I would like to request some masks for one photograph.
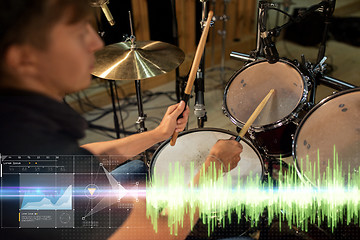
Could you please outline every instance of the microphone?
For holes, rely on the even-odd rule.
[[[109,2],[109,0],[90,0],[90,5],[93,7],[101,7],[102,10],[107,20],[111,26],[113,26],[115,25],[115,21],[107,5]]]
[[[197,73],[196,79],[195,82],[195,96],[194,115],[197,117],[198,121],[198,125],[199,129],[204,127],[204,122],[207,121],[205,104],[204,99],[204,93],[205,89],[204,84],[204,77],[203,72],[199,69]]]
[[[274,42],[272,40],[272,34],[268,31],[264,31],[266,32],[261,32],[260,36],[264,47],[263,48],[263,52],[264,50],[265,57],[270,64],[273,64],[279,61],[279,55]]]

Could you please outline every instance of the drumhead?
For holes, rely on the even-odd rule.
[[[360,166],[360,89],[351,89],[331,96],[323,100],[314,107],[304,118],[301,122],[295,134],[293,145],[293,155],[298,172],[304,174],[307,179],[315,183],[319,176],[317,170],[313,179],[305,173],[310,164],[318,169],[318,161],[319,159],[320,177],[324,174],[329,163],[332,172],[334,159],[334,147],[343,170],[343,175],[347,173],[350,165],[350,171]],[[308,158],[308,163],[306,163],[306,158]],[[301,158],[302,160],[302,168],[301,165]]]
[[[235,134],[221,129],[209,128],[203,128],[201,129],[195,129],[180,133],[176,142],[175,146],[170,146],[169,140],[163,143],[156,151],[151,162],[150,171],[150,176],[153,176],[155,168],[157,177],[164,177],[165,182],[167,182],[169,175],[169,165],[171,163],[173,167],[176,162],[180,162],[180,166],[184,168],[184,179],[186,183],[189,183],[191,179],[190,167],[190,163],[194,161],[194,173],[198,172],[214,144],[220,139],[228,139],[231,137],[236,136]],[[231,170],[228,174],[231,174],[232,178],[232,183],[235,184],[238,182],[238,172],[240,167],[240,178],[245,180],[249,176],[251,171],[253,177],[257,175],[262,178],[263,176],[263,161],[259,153],[251,144],[248,140],[244,139],[241,143],[243,147],[243,151],[240,155],[241,159],[237,167]]]
[[[304,81],[304,77],[294,65],[284,60],[281,60],[274,64],[270,64],[266,61],[259,61],[250,63],[233,75],[226,87],[224,95],[224,109],[231,121],[240,127],[242,127],[258,105],[268,93],[271,89],[275,89],[275,93],[270,99],[260,114],[252,125],[252,129],[283,122],[285,118],[292,117],[291,113],[296,112],[300,104],[306,100],[307,94],[307,87]]]

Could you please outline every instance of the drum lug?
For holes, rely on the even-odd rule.
[[[305,76],[306,81],[308,88],[312,86],[312,83],[309,77],[307,76]]]
[[[266,157],[266,158],[270,157],[268,155],[268,153],[269,152],[266,146],[261,147],[259,145],[259,149],[260,147]]]
[[[292,122],[295,126],[296,124],[296,127],[298,127],[300,123],[300,121],[303,119],[296,117],[297,118],[292,121]]]
[[[229,117],[227,112],[224,105],[223,107],[222,105],[222,109],[223,113],[226,117]]]
[[[251,140],[255,140],[255,137],[254,130],[249,129],[248,132]]]
[[[298,113],[292,113],[292,116],[297,119],[299,115]]]
[[[307,103],[304,103],[304,107],[306,111],[310,110],[313,106],[313,104],[309,102],[305,102]]]

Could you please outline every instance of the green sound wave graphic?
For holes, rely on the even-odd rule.
[[[151,219],[155,231],[157,231],[157,220],[165,211],[168,216],[168,225],[172,234],[176,235],[184,220],[186,214],[190,217],[191,225],[194,226],[194,216],[197,208],[203,223],[207,223],[209,236],[219,222],[226,228],[225,222],[239,221],[244,217],[251,222],[251,226],[256,226],[264,215],[268,220],[269,226],[274,218],[286,220],[290,228],[294,225],[302,230],[307,231],[309,223],[319,225],[324,221],[332,231],[340,224],[353,222],[358,225],[360,218],[360,168],[351,170],[349,165],[347,174],[343,174],[342,166],[334,149],[334,159],[331,167],[329,159],[326,171],[320,173],[320,161],[312,165],[307,157],[305,161],[305,169],[302,158],[298,164],[304,170],[299,179],[296,169],[291,168],[283,172],[280,168],[279,179],[274,185],[274,181],[262,182],[260,176],[250,174],[246,179],[238,178],[236,183],[232,182],[232,177],[228,174],[224,174],[211,165],[207,173],[201,175],[198,186],[185,181],[185,169],[177,162],[169,165],[169,174],[166,182],[164,176],[157,174],[155,170],[150,183],[147,187],[146,195],[147,209],[147,217]],[[193,162],[189,168],[191,179],[196,175]],[[231,219],[231,212],[236,212],[239,219]],[[238,177],[241,170],[239,168]]]

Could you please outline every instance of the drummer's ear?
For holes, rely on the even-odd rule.
[[[26,45],[11,45],[6,51],[4,56],[5,64],[5,71],[10,75],[11,75],[18,80],[20,80],[27,76],[32,76],[37,75],[38,71],[39,71],[38,66],[38,55],[33,47]]]

